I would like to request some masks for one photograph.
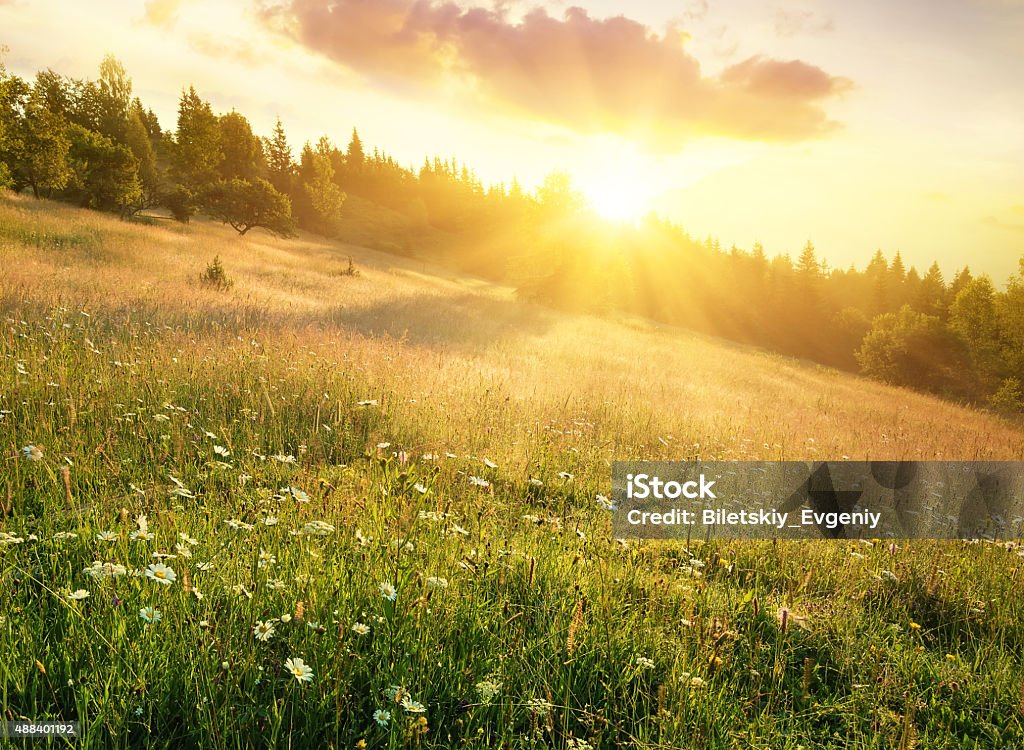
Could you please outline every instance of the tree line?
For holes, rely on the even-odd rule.
[[[257,136],[247,118],[235,111],[218,114],[191,86],[181,92],[174,130],[164,130],[155,114],[133,93],[132,80],[115,56],[103,59],[97,80],[69,78],[47,69],[28,82],[0,67],[0,187],[132,217],[156,208],[185,223],[199,212],[229,224],[242,235],[257,227],[288,238],[297,228],[336,237],[360,205],[381,207],[408,229],[400,249],[515,286],[522,296],[553,306],[584,312],[623,311],[863,373],[885,381],[1014,412],[1024,408],[1024,267],[1001,289],[964,266],[947,283],[937,262],[924,271],[906,267],[898,251],[890,259],[878,250],[864,268],[828,268],[809,241],[799,254],[769,257],[759,243],[748,250],[721,247],[716,239],[697,240],[680,227],[653,215],[636,225],[605,222],[592,213],[565,173],[553,172],[531,193],[516,180],[485,186],[468,165],[434,156],[416,169],[400,165],[385,152],[367,150],[355,128],[344,150],[324,136],[294,152],[280,118],[268,136]],[[441,238],[441,243],[418,242],[429,233]]]

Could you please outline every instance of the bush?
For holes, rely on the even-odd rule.
[[[976,376],[971,365],[966,345],[961,337],[944,325],[939,318],[924,314],[905,306],[899,312],[880,315],[875,318],[855,356],[865,374],[891,384],[916,388],[943,395],[971,396],[976,390]]]
[[[163,202],[176,221],[187,224],[192,216],[196,213],[197,207],[197,202],[193,193],[183,186],[177,186],[163,198]]]
[[[989,398],[989,404],[996,411],[1009,414],[1019,413],[1024,410],[1024,390],[1019,379],[1012,377],[1004,379],[1000,386]]]
[[[203,284],[214,288],[221,291],[225,291],[231,288],[233,281],[228,277],[218,256],[216,256],[208,265],[204,273],[200,276],[200,280]]]

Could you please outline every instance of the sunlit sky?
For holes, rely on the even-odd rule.
[[[628,216],[654,208],[700,237],[711,235],[745,249],[760,240],[769,253],[797,253],[808,239],[833,266],[863,265],[877,248],[922,268],[937,258],[948,276],[964,263],[1003,282],[1024,252],[1024,1],[1017,0],[729,0],[579,0],[575,3],[412,0],[0,0],[0,44],[8,45],[7,68],[26,77],[45,66],[75,77],[95,77],[102,56],[111,51],[124,62],[144,103],[155,110],[165,128],[173,128],[181,86],[191,84],[219,111],[239,110],[265,135],[279,114],[294,145],[326,134],[343,147],[355,125],[366,142],[417,168],[428,154],[453,155],[471,165],[485,182],[507,181],[514,175],[531,188],[553,169],[567,170],[599,211]]]

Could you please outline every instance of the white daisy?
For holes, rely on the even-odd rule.
[[[370,633],[370,627],[360,622],[356,622],[351,626],[351,630],[359,636],[366,635]]]
[[[73,592],[72,592],[67,595],[68,599],[76,601],[80,601],[85,599],[90,596],[90,592],[84,589],[79,589]]]
[[[276,632],[274,624],[272,620],[268,621],[257,621],[252,629],[257,640],[264,642],[268,642]]]
[[[379,586],[379,590],[383,598],[387,599],[389,601],[395,601],[397,594],[397,590],[394,585],[389,582],[381,582]]]
[[[139,610],[139,617],[149,624],[154,624],[159,623],[162,619],[162,613],[158,610],[152,607],[144,607]]]
[[[286,670],[300,683],[310,683],[313,679],[313,671],[308,665],[304,663],[303,659],[296,657],[292,657],[286,660],[285,665]]]
[[[152,563],[145,569],[145,575],[147,578],[163,585],[171,585],[176,579],[176,574],[171,568],[162,563]]]
[[[410,695],[404,695],[401,701],[402,707],[409,713],[421,714],[426,712],[426,707],[421,703],[412,699]]]

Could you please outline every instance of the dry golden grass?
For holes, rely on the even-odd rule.
[[[1016,459],[1024,456],[1024,437],[1016,426],[968,408],[845,374],[643,321],[570,316],[516,301],[514,291],[416,261],[304,236],[290,242],[255,233],[241,238],[228,228],[203,222],[190,225],[128,226],[111,217],[7,195],[0,205],[0,276],[7,310],[30,304],[145,317],[155,311],[193,333],[221,329],[258,336],[263,346],[276,350],[316,349],[358,366],[369,379],[418,402],[394,409],[397,422],[412,421],[418,434],[451,447],[504,449],[506,460],[525,458],[529,437],[545,426],[587,434],[587,451],[597,447],[599,460],[635,458],[920,459]],[[197,279],[213,255],[219,255],[236,285],[227,293],[206,289]],[[356,278],[342,275],[350,256],[360,272]],[[493,446],[495,433],[509,439]]]

